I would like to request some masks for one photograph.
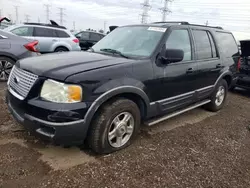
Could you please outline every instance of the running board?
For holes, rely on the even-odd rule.
[[[185,109],[180,110],[175,112],[159,118],[157,119],[153,119],[148,121],[144,123],[147,126],[151,126],[155,124],[159,123],[166,120],[181,114],[194,109],[198,107],[202,106],[212,101],[210,100],[207,100],[203,101],[199,103],[197,103]]]

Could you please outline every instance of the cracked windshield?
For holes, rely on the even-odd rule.
[[[185,188],[250,187],[250,102],[250,0],[165,0],[12,0],[6,1],[0,0],[0,188],[46,188],[135,188],[163,188],[167,187]]]

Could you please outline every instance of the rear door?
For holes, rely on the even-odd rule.
[[[44,53],[49,52],[53,52],[54,49],[52,49],[53,44],[60,41],[60,39],[57,35],[56,30],[48,28],[38,27],[34,27],[34,38],[39,41],[38,47],[40,52]]]
[[[200,81],[196,82],[197,86],[196,87],[200,89],[202,95],[204,95],[200,97],[205,97],[210,94],[210,93],[213,88],[213,86],[220,75],[221,70],[226,66],[223,64],[218,52],[218,47],[215,42],[215,39],[211,31],[207,30],[197,29],[192,29],[192,34],[194,39],[195,47],[195,57],[198,67],[198,72],[197,79]]]
[[[99,34],[95,33],[90,33],[90,40],[91,46],[90,47],[97,43],[101,38]]]
[[[82,31],[84,32],[81,32],[77,34],[76,33],[76,38],[78,38],[80,43],[80,46],[82,50],[88,50],[90,46],[90,33],[88,32]]]

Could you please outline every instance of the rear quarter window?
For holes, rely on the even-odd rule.
[[[56,30],[52,29],[39,27],[35,27],[34,30],[34,36],[39,37],[57,37]]]
[[[218,41],[221,52],[222,50],[223,55],[227,57],[227,58],[235,56],[239,56],[239,51],[238,46],[232,34],[230,33],[220,32],[216,32],[217,41]]]
[[[68,38],[71,36],[69,35],[64,31],[60,30],[56,30],[57,36],[60,38]]]

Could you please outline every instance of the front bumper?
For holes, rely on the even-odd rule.
[[[7,91],[6,100],[9,110],[13,116],[17,121],[19,123],[26,129],[31,133],[39,137],[44,140],[48,140],[57,144],[70,145],[74,145],[83,143],[87,134],[88,126],[84,119],[79,119],[72,121],[57,122],[53,121],[47,121],[43,119],[39,118],[27,113],[22,109],[17,106],[21,105],[18,100],[11,94]],[[45,114],[48,114],[48,118],[51,112],[46,109],[43,109]],[[23,104],[27,102],[21,101]],[[53,111],[53,115],[57,112]],[[67,109],[66,105],[64,109]]]

